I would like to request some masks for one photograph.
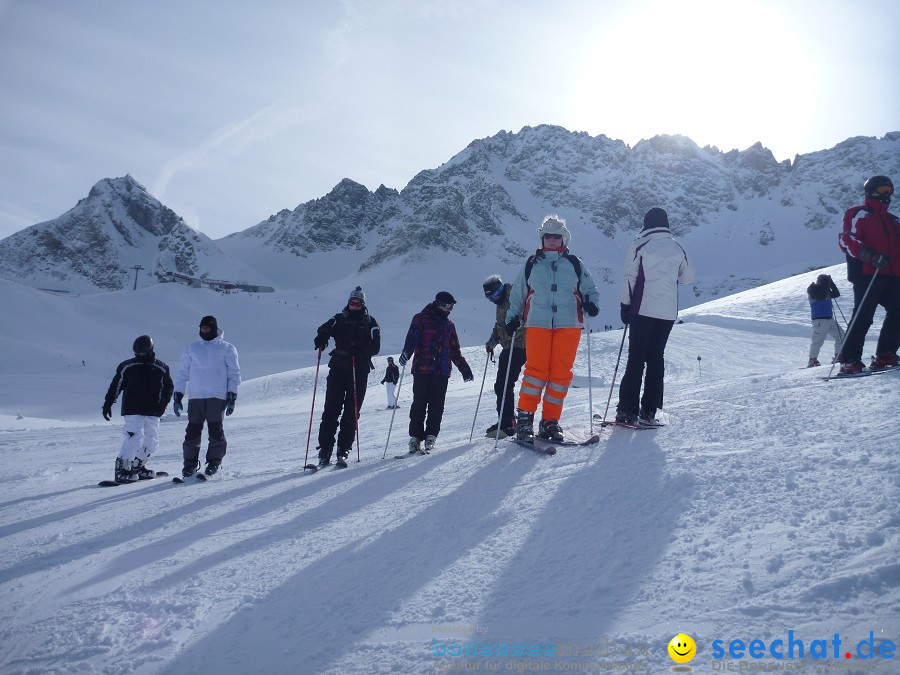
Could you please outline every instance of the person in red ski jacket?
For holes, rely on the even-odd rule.
[[[850,328],[844,342],[840,356],[842,374],[853,374],[862,371],[864,366],[861,360],[866,335],[873,322],[874,314],[878,305],[883,307],[886,313],[877,344],[872,368],[883,368],[897,365],[900,342],[900,219],[888,211],[894,187],[890,178],[880,175],[869,178],[864,185],[865,203],[851,208],[845,212],[842,231],[839,236],[839,246],[847,257],[848,280],[853,284],[855,304]]]

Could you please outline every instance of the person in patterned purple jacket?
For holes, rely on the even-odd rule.
[[[410,408],[409,438],[409,453],[427,453],[433,450],[440,428],[447,388],[452,369],[451,364],[455,364],[463,376],[465,382],[473,381],[474,377],[468,364],[462,355],[455,327],[449,316],[456,302],[450,292],[442,291],[437,293],[435,300],[413,317],[399,361],[402,368],[413,357],[411,372],[413,376],[413,401]]]

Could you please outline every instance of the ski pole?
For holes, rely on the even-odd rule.
[[[698,364],[698,377],[702,379],[702,371],[701,358],[698,354],[697,358]]]
[[[847,340],[850,337],[852,329],[855,324],[859,314],[862,310],[869,293],[880,270],[878,267],[875,271],[869,283],[861,301],[855,308],[846,332]],[[833,363],[826,379],[831,377],[831,374],[837,362]],[[844,344],[837,360],[842,362]]]
[[[489,359],[486,358],[484,372],[478,399],[477,400],[475,412],[470,433],[470,437],[469,442],[471,443],[473,439],[475,425],[482,395],[487,373]],[[491,351],[491,358],[493,357],[493,353]]]
[[[628,324],[626,324],[623,331],[623,335],[615,365],[613,377],[607,402],[603,417],[603,423],[606,423],[606,418],[610,404],[612,394],[623,349],[626,335],[628,330]]]
[[[395,406],[392,411],[391,419],[382,460],[386,458],[387,449],[389,444],[394,418],[396,411],[399,407],[399,399],[403,378],[405,374],[406,365],[405,362],[398,381],[395,399]]]
[[[837,325],[840,340],[843,342],[845,334],[842,330],[841,324],[834,317],[833,319]],[[845,324],[846,324],[846,319],[840,307],[835,298],[831,298],[832,305],[837,308],[840,313]]]
[[[494,448],[495,452],[497,450],[499,442],[500,427],[505,407],[506,395],[509,388],[508,384],[511,370],[511,366],[513,358],[513,350],[515,345],[515,341],[519,328],[517,328],[511,337],[507,368],[503,386],[503,395],[501,401],[501,405],[498,417]]]
[[[309,428],[306,450],[306,455],[304,463],[304,468],[308,463],[308,453],[310,444],[315,402],[320,363],[323,349],[319,349],[318,354],[317,363],[314,382],[312,402],[310,417]]]
[[[593,414],[592,391],[592,372],[591,349],[591,340],[590,317],[586,315],[586,326],[588,333],[588,360],[589,402],[589,417],[590,433],[593,437]]]
[[[359,427],[358,423],[359,417],[359,409],[357,397],[356,371],[355,366],[355,355],[351,355],[352,378],[354,406],[355,428],[356,445],[357,449],[358,463],[361,461],[360,457],[359,434]]]

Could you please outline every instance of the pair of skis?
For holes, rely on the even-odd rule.
[[[593,417],[594,421],[599,422],[602,427],[620,427],[635,430],[651,430],[660,428],[666,426],[665,424],[656,422],[657,423],[636,423],[634,424],[622,422],[618,422],[614,420],[605,420],[598,414],[594,414]]]
[[[304,466],[304,470],[308,470],[314,473],[322,469],[327,468],[331,464],[325,465],[320,467],[319,465],[310,463]],[[343,460],[337,460],[334,466],[334,470],[344,469],[348,468],[348,463]]]
[[[191,477],[195,478],[197,482],[205,482],[211,478],[202,472],[197,472],[188,477],[183,477],[177,476],[173,477],[172,482],[177,484],[181,484],[187,482]]]
[[[589,439],[582,441],[553,440],[537,437],[530,441],[520,440],[513,437],[509,437],[509,441],[514,444],[533,451],[539,454],[551,456],[557,454],[557,447],[575,447],[592,445],[598,443],[600,439],[599,435],[593,435]]]
[[[820,378],[826,381],[840,380],[863,377],[882,374],[896,371],[900,371],[900,365],[873,369],[871,368],[866,368],[858,373],[848,374],[843,374],[839,373],[832,376],[824,376]]]

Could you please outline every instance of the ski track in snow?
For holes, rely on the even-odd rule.
[[[699,644],[694,670],[709,672],[713,639],[784,639],[791,629],[807,642],[840,633],[847,646],[874,633],[876,641],[900,639],[900,468],[896,427],[900,373],[829,384],[818,379],[830,368],[802,369],[809,340],[805,313],[790,323],[759,318],[782,310],[768,286],[690,310],[673,331],[667,352],[666,427],[655,431],[602,430],[598,446],[562,448],[555,457],[542,457],[480,436],[492,420],[491,365],[472,444],[468,440],[481,379],[466,385],[453,373],[438,450],[430,456],[393,460],[405,447],[410,378],[404,384],[386,458],[382,460],[390,420],[381,386],[371,385],[361,416],[361,463],[352,452],[349,470],[303,473],[314,368],[245,382],[235,415],[225,421],[229,447],[222,472],[207,483],[174,484],[167,478],[103,490],[94,483],[111,476],[121,423],[16,430],[12,421],[0,436],[0,538],[0,670],[11,673],[426,673],[453,664],[483,671],[527,658],[434,655],[450,641],[466,644],[639,645],[648,672],[668,672],[667,642],[683,631]],[[568,435],[587,437],[591,410],[603,413],[621,332],[592,335],[594,389],[572,388],[562,422]],[[184,420],[165,416],[153,467],[178,472]],[[807,280],[780,281],[777,297],[802,298]],[[486,367],[483,347],[464,350],[476,375]],[[583,339],[575,372],[587,384],[587,345]],[[310,459],[323,396],[318,397]],[[729,301],[727,316],[715,306]]]

